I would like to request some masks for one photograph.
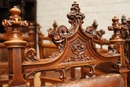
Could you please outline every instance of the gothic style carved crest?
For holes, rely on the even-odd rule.
[[[105,32],[103,30],[99,31],[95,31],[97,27],[97,24],[95,20],[93,24],[94,25],[92,25],[96,34],[95,33],[95,37],[92,35],[87,33],[89,32],[82,28],[83,19],[86,17],[80,11],[79,4],[78,4],[75,2],[74,1],[70,10],[71,10],[67,15],[68,18],[71,25],[72,26],[68,29],[66,26],[62,25],[57,27],[53,29],[49,29],[48,31],[48,35],[56,46],[58,47],[58,51],[53,53],[49,58],[44,59],[40,59],[31,63],[30,65],[28,65],[29,63],[27,62],[23,64],[26,68],[26,72],[40,71],[45,70],[58,70],[63,73],[61,73],[61,79],[65,79],[66,77],[65,73],[68,68],[74,67],[89,66],[93,69],[93,65],[94,67],[103,62],[113,61],[116,62],[120,55],[119,54],[115,55],[103,55],[99,54],[99,53],[95,47],[95,40],[99,40]],[[29,61],[35,60],[30,57],[26,57]],[[32,67],[31,69],[29,68],[32,64]],[[94,70],[91,70],[92,73]],[[35,56],[32,58],[36,58]],[[38,68],[38,69],[36,68],[37,66]],[[94,38],[97,37],[96,39]]]

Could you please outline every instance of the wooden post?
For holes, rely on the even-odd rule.
[[[21,12],[20,9],[18,9],[15,5],[11,10],[10,8],[11,17],[10,15],[9,20],[4,20],[3,19],[2,24],[5,28],[6,30],[8,26],[8,29],[11,29],[11,35],[9,36],[9,40],[5,41],[5,43],[4,43],[8,49],[8,53],[9,57],[8,59],[9,75],[9,84],[8,82],[9,87],[27,87],[26,82],[26,81],[23,76],[22,65],[23,57],[23,53],[25,46],[27,42],[25,41],[23,41],[22,37],[21,39],[21,34],[20,32],[22,28],[22,26],[28,26],[28,25],[27,21],[22,21],[20,16],[19,16]]]
[[[113,24],[112,22],[112,26],[109,26],[108,29],[114,31],[114,33],[110,39],[111,44],[115,44],[116,48],[113,47],[113,49],[116,49],[116,52],[119,53],[120,53],[120,57],[119,61],[120,61],[119,67],[119,71],[122,75],[123,73],[124,78],[123,76],[124,80],[124,87],[127,87],[127,79],[128,75],[127,74],[129,71],[127,64],[127,61],[125,60],[127,60],[124,54],[124,44],[125,40],[123,39],[122,38],[121,34],[121,30],[125,30],[126,29],[122,27],[119,23],[119,18],[118,18],[115,16],[112,20]]]

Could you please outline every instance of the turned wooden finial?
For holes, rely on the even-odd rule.
[[[4,20],[2,21],[2,25],[6,27],[13,26],[11,27],[15,26],[16,28],[16,25],[21,26],[28,26],[28,25],[27,21],[22,21],[20,16],[19,16],[21,12],[21,10],[16,6],[14,6],[14,7],[10,9],[10,11],[11,17],[10,15],[9,20]]]
[[[19,16],[21,12],[21,10],[16,6],[14,6],[14,7],[10,9],[10,12],[12,16],[15,15]]]
[[[108,30],[113,31],[114,31],[114,33],[111,38],[111,41],[115,41],[114,42],[122,40],[121,34],[121,30],[122,28],[120,23],[119,22],[119,17],[118,19],[115,15],[113,19],[112,17],[112,23],[113,21],[112,26],[110,26],[109,25]]]
[[[4,19],[2,22],[2,24],[5,28],[6,30],[9,26],[12,31],[9,33],[11,33],[11,37],[10,35],[9,38],[11,40],[17,40],[15,39],[20,40],[22,40],[21,36],[20,32],[21,34],[22,26],[26,26],[24,27],[28,26],[28,22],[26,21],[22,21],[20,15],[21,11],[20,10],[17,6],[14,6],[14,7],[10,9],[10,12],[11,16],[9,16],[9,20]]]
[[[113,23],[112,24],[113,28],[118,29],[119,29],[119,17],[118,19],[115,15],[113,19],[112,17],[112,21]]]
[[[121,20],[122,24],[125,25],[127,24],[126,16],[122,15]]]
[[[22,66],[23,60],[25,59],[23,55],[24,50],[27,43],[25,40],[24,42],[21,32],[23,26],[28,26],[28,22],[26,21],[22,21],[20,15],[21,12],[19,8],[16,7],[18,6],[14,6],[14,7],[10,9],[10,13],[11,15],[9,16],[9,20],[4,19],[2,22],[2,24],[7,30],[7,28],[11,29],[9,38],[8,40],[4,42],[4,45],[8,48],[8,52],[9,54],[7,55],[10,55],[8,59],[9,69],[9,80],[10,78],[8,85],[10,87],[16,87],[16,86],[18,87],[22,85],[22,87],[27,87],[26,82],[23,75]],[[18,84],[17,82],[18,80]]]

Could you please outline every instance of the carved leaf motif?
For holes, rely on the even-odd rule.
[[[64,61],[65,62],[78,61],[90,60],[94,58],[92,58],[88,57],[85,52],[85,43],[81,42],[83,41],[78,40],[72,44],[71,49],[71,50],[73,54],[72,55],[68,60]]]
[[[67,29],[68,28],[62,25],[60,26],[59,27],[55,29],[56,28],[52,29],[49,29],[48,31],[48,35],[52,40],[54,44],[58,47],[60,53],[63,49],[63,44],[65,40],[65,34],[66,36],[69,32],[69,30]]]
[[[82,24],[84,17],[85,19],[85,15],[80,12],[79,3],[78,5],[75,1],[72,5],[71,10],[72,11],[68,13],[67,16],[69,20],[74,22],[75,23],[80,23],[81,22]]]
[[[89,59],[85,53],[84,52],[85,48],[85,44],[82,42],[78,40],[74,43],[73,44],[71,48],[72,52],[72,53],[75,55],[71,56],[71,59],[75,61],[79,61]]]

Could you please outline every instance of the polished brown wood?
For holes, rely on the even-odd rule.
[[[0,21],[2,21],[4,19],[8,19],[9,15],[10,15],[9,10],[14,6],[18,6],[18,7],[21,11],[21,18],[27,20],[28,20],[29,24],[32,23],[33,23],[33,27],[34,35],[33,34],[34,38],[35,42],[36,42],[36,31],[37,33],[36,28],[37,24],[36,19],[36,6],[37,8],[36,4],[36,0],[0,0]],[[0,33],[5,33],[6,31],[0,22]],[[24,27],[22,29],[23,34],[24,33],[31,31],[27,28],[25,27]],[[36,49],[36,43],[34,45]]]
[[[40,30],[41,26],[39,25],[37,26],[38,32],[38,38],[39,52],[40,58],[47,58],[53,54],[58,48],[54,45],[51,39],[52,38],[47,37],[49,36],[44,36]],[[97,51],[103,54],[108,52],[108,50],[103,48],[102,46],[105,45],[109,45],[110,43],[110,41],[103,38],[102,37],[103,34],[105,34],[105,31],[101,30],[97,31],[96,29],[98,25],[96,21],[95,19],[92,25],[93,26],[89,26],[86,28],[86,32],[91,33],[89,34],[92,34],[92,31],[90,32],[90,28],[91,29],[96,31],[93,31],[94,32],[96,32],[95,39],[96,37],[95,41],[95,45],[96,44],[100,45],[100,48],[97,48]],[[40,76],[41,80],[41,85],[44,85],[46,81],[47,82],[54,83],[59,83],[63,81],[59,81],[59,77],[58,80],[55,76],[51,76],[51,78],[47,76],[45,76],[45,72]],[[70,76],[71,74],[71,79],[74,80],[76,79],[75,74],[75,68],[71,68],[71,72]],[[86,74],[85,75],[86,71],[89,72],[85,69],[81,69],[82,73],[82,74],[81,78],[85,78]],[[58,25],[56,21],[54,21],[53,25],[52,23],[53,26],[54,27],[49,29],[54,29],[54,30],[56,29]]]
[[[18,9],[11,9],[11,16],[9,17],[13,18],[13,20],[9,19],[10,20],[3,20],[2,24],[3,23],[4,27],[9,27],[9,25],[12,29],[11,34],[8,41],[5,42],[5,44],[8,49],[9,55],[10,57],[8,62],[9,64],[9,79],[10,79],[9,83],[9,87],[20,87],[18,86],[26,87],[26,80],[33,74],[43,71],[56,71],[60,73],[59,78],[60,81],[65,82],[70,80],[72,79],[67,79],[67,77],[66,72],[72,68],[80,67],[84,67],[90,71],[87,71],[87,76],[91,77],[96,76],[96,67],[103,65],[101,64],[106,64],[107,66],[114,67],[109,69],[109,73],[116,73],[123,75],[124,87],[127,87],[127,73],[129,72],[129,68],[127,60],[125,55],[124,54],[124,44],[125,40],[122,38],[121,33],[122,28],[118,21],[120,20],[116,17],[115,16],[112,20],[112,26],[108,26],[110,27],[107,29],[114,31],[112,37],[110,38],[110,42],[108,52],[104,54],[97,51],[97,49],[95,45],[96,35],[92,33],[86,32],[86,30],[82,28],[83,20],[86,16],[80,12],[79,3],[78,5],[76,1],[74,1],[71,8],[69,14],[68,12],[67,17],[71,26],[69,29],[65,26],[63,25],[59,26],[55,29],[52,29],[48,30],[48,34],[49,38],[51,38],[52,42],[57,46],[58,50],[50,56],[47,58],[37,58],[36,54],[36,50],[33,48],[26,48],[25,50],[26,43],[20,35],[20,26],[27,26],[27,22],[26,21],[22,21],[19,15],[20,15],[20,10]],[[113,85],[117,84],[118,85],[120,83],[116,82],[113,81],[109,83],[110,85],[115,84]],[[108,73],[105,73],[106,76]],[[104,68],[101,69],[104,70]]]
[[[67,16],[69,19],[69,21],[71,24],[72,25],[70,29],[69,30],[66,26],[62,25],[55,29],[51,29],[48,31],[49,35],[49,36],[52,40],[54,44],[58,47],[58,51],[55,53],[50,57],[46,59],[39,59],[32,63],[24,62],[23,67],[25,67],[25,71],[30,71],[30,72],[34,71],[49,70],[54,70],[62,72],[60,77],[61,81],[65,81],[66,77],[66,73],[65,72],[72,67],[77,67],[88,66],[86,67],[90,69],[90,72],[88,72],[89,76],[93,76],[95,73],[95,67],[103,63],[109,63],[107,62],[113,63],[113,66],[118,68],[114,69],[116,70],[110,70],[113,74],[113,72],[117,73],[117,72],[119,73],[122,68],[119,68],[118,63],[118,58],[120,58],[121,57],[119,53],[118,52],[116,53],[111,54],[109,53],[105,54],[101,54],[96,50],[95,45],[95,39],[92,35],[85,31],[82,27],[83,20],[85,16],[81,13],[80,12],[78,5],[75,1],[74,4],[72,4],[71,12],[67,14]],[[121,49],[118,50],[122,50],[123,49],[121,45],[120,46]],[[129,70],[126,68],[127,73]],[[122,56],[124,56],[123,53]],[[36,68],[37,66],[38,68],[38,69]],[[123,61],[125,60],[120,60]],[[125,80],[126,82],[126,77]],[[124,66],[126,67],[128,66]],[[109,50],[110,52],[110,49]],[[122,51],[121,52],[122,54]],[[108,65],[109,67],[109,64]]]
[[[10,34],[11,36],[11,31],[12,31],[10,27],[6,27],[6,33],[0,33],[0,42],[1,40],[0,45],[0,55],[1,53],[0,58],[0,67],[1,65],[0,70],[0,85],[2,86],[4,84],[8,84],[9,79],[8,78],[8,59],[9,57],[6,46],[5,47],[4,41],[10,40],[9,39]],[[28,48],[32,47],[30,48],[34,48],[35,47],[34,40],[34,35],[33,26],[32,28],[33,24],[31,22],[26,29],[30,30],[29,31],[24,33],[22,31],[21,35],[24,40],[27,41],[26,47]],[[32,77],[28,79],[28,82],[30,82],[30,86],[34,86],[34,75],[32,79]]]
[[[52,55],[52,53],[56,51],[58,49],[55,44],[54,45],[51,39],[52,38],[47,37],[49,36],[44,36],[44,35],[40,29],[41,28],[39,24],[37,27],[38,31],[38,43],[39,49],[38,47],[39,51],[40,58],[44,59],[42,58],[47,58]],[[53,29],[56,29],[57,27],[57,25],[56,20],[53,25]]]
[[[52,38],[47,37],[49,36],[44,36],[41,30],[40,31],[41,26],[39,25],[37,26],[38,32],[38,43],[39,49],[38,47],[39,51],[39,54],[41,59],[45,58],[43,59],[45,59],[52,55],[54,52],[58,50],[58,49],[55,44],[54,45],[51,39]],[[55,83],[59,83],[62,82],[59,78],[52,78],[51,76],[51,78],[47,76],[46,77],[46,73],[49,71],[45,72],[42,72],[40,77],[41,83],[41,85],[45,85],[45,82]],[[57,25],[56,21],[54,21],[53,26],[54,27],[49,29],[56,29],[58,25]]]

